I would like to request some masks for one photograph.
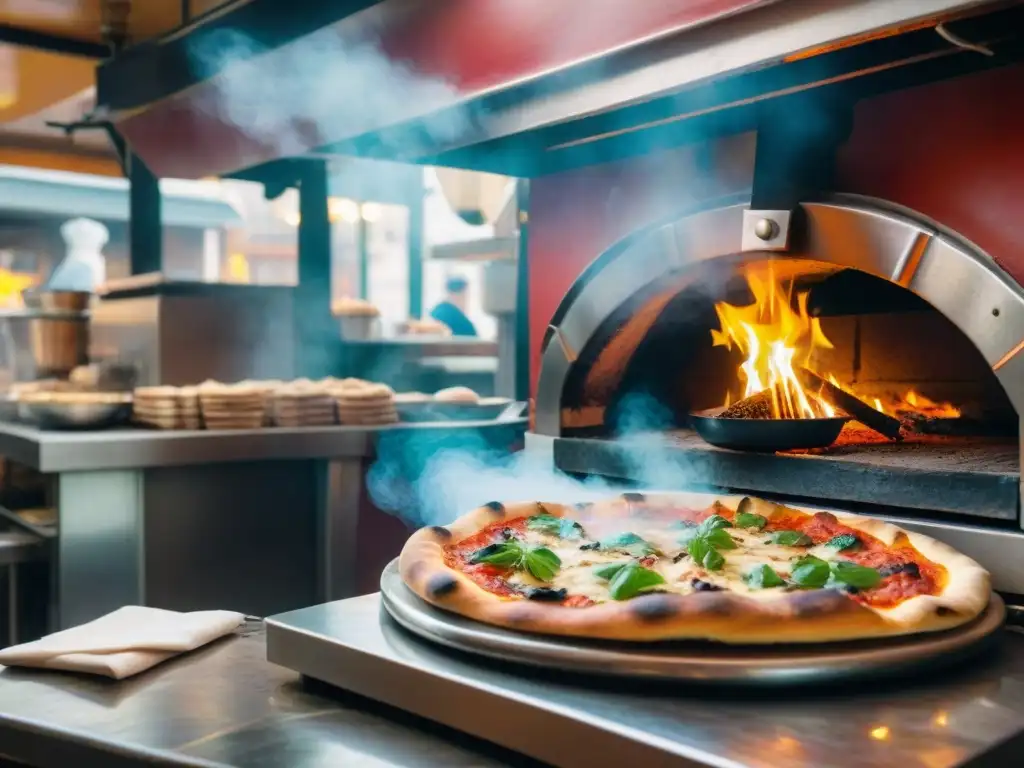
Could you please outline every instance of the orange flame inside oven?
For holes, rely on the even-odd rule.
[[[911,389],[901,397],[894,398],[888,403],[883,404],[876,398],[876,408],[885,413],[896,415],[911,413],[933,418],[960,418],[962,414],[959,408],[948,402],[940,402],[934,401],[918,393],[913,389]]]
[[[796,374],[796,367],[809,367],[812,353],[816,348],[832,348],[832,344],[822,330],[819,319],[809,315],[807,308],[808,292],[803,292],[796,295],[796,310],[792,305],[792,296],[771,274],[767,278],[751,273],[746,277],[755,302],[742,307],[720,302],[715,305],[720,327],[711,331],[714,346],[723,346],[729,349],[737,348],[746,356],[738,371],[744,388],[742,397],[747,398],[766,391],[770,394],[772,417],[785,419],[816,418],[835,415],[834,409],[815,394],[803,387]]]
[[[794,307],[792,288],[787,289],[773,274],[749,271],[746,278],[755,301],[745,307],[719,302],[714,305],[720,327],[711,331],[713,345],[739,350],[745,357],[737,372],[743,388],[740,400],[764,393],[769,394],[771,417],[779,419],[817,418],[835,416],[837,411],[815,392],[802,386],[796,369],[802,367],[812,370],[838,387],[874,406],[878,411],[895,416],[915,414],[931,418],[960,418],[961,411],[950,403],[933,401],[911,389],[901,396],[869,397],[857,393],[851,385],[839,383],[833,374],[816,370],[812,362],[815,350],[834,348],[824,332],[819,318],[811,316],[808,311],[808,292],[797,293]],[[732,393],[727,393],[724,407],[728,408],[732,401]]]

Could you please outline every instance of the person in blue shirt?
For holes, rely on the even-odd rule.
[[[431,317],[447,326],[454,336],[477,336],[476,328],[465,313],[468,283],[463,277],[450,277],[446,283],[446,298],[433,308]]]

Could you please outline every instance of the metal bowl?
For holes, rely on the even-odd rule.
[[[756,419],[722,418],[717,415],[725,409],[717,408],[691,413],[691,423],[702,439],[714,446],[748,452],[767,452],[826,447],[835,442],[846,423],[852,419],[848,417],[841,417],[810,419]]]
[[[128,423],[132,413],[131,401],[110,403],[78,403],[30,401],[18,403],[18,415],[22,420],[35,424],[44,429],[67,430],[92,430],[109,428]]]

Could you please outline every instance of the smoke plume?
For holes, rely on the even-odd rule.
[[[412,526],[446,524],[462,514],[489,501],[537,500],[564,503],[598,500],[614,492],[615,485],[601,478],[576,479],[554,468],[548,456],[529,451],[508,454],[506,444],[490,442],[485,434],[472,430],[443,431],[413,430],[382,433],[378,448],[378,459],[368,472],[367,483],[372,500],[381,509],[396,515]],[[697,484],[695,476],[664,456],[665,431],[671,424],[671,411],[643,392],[627,396],[620,404],[613,434],[628,451],[627,473],[642,487],[664,490],[680,489]]]
[[[418,73],[383,54],[371,22],[343,34],[329,26],[287,46],[269,51],[247,35],[234,30],[218,30],[201,37],[189,51],[191,67],[201,78],[211,78],[217,91],[206,107],[247,135],[285,156],[301,154],[322,144],[356,137],[382,125],[392,125],[415,118],[424,118],[415,136],[394,137],[392,146],[378,147],[386,157],[414,156],[418,143],[452,141],[470,127],[473,116],[469,109],[437,112],[455,99],[456,89],[443,80]]]
[[[325,144],[363,136],[375,128],[417,120],[416,130],[375,135],[371,154],[398,159],[416,158],[469,134],[489,118],[476,107],[449,108],[459,94],[451,83],[419,73],[388,57],[382,49],[372,7],[347,21],[344,35],[336,28],[325,28],[281,49],[269,50],[239,31],[222,30],[204,36],[189,52],[194,73],[212,80],[217,92],[206,108],[280,156],[300,155]],[[368,487],[376,504],[415,525],[444,524],[486,501],[526,499],[573,502],[602,497],[613,490],[608,482],[598,479],[578,480],[552,468],[549,458],[526,451],[510,455],[507,445],[475,430],[408,429],[382,432],[378,446],[378,459],[368,474]],[[663,430],[671,425],[671,411],[646,393],[639,392],[619,402],[610,431],[628,450],[628,475],[641,486],[670,490],[695,485],[695,472],[665,459]],[[680,186],[679,173],[671,172],[664,191],[675,200],[703,200],[723,192],[711,173],[697,175],[699,180]],[[593,25],[609,23],[611,17],[598,12],[565,27],[564,34],[590,36]],[[604,142],[581,148],[577,159],[595,163],[606,162]],[[658,149],[663,139],[634,134],[639,150]],[[617,215],[614,184],[609,193],[610,209]]]

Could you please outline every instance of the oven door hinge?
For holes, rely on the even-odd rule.
[[[758,116],[755,159],[750,210],[745,211],[741,244],[742,250],[786,251],[791,247],[790,231],[800,209],[800,203],[817,198],[835,189],[837,151],[848,137],[852,128],[852,103],[841,99],[802,95],[781,99],[762,105]]]

